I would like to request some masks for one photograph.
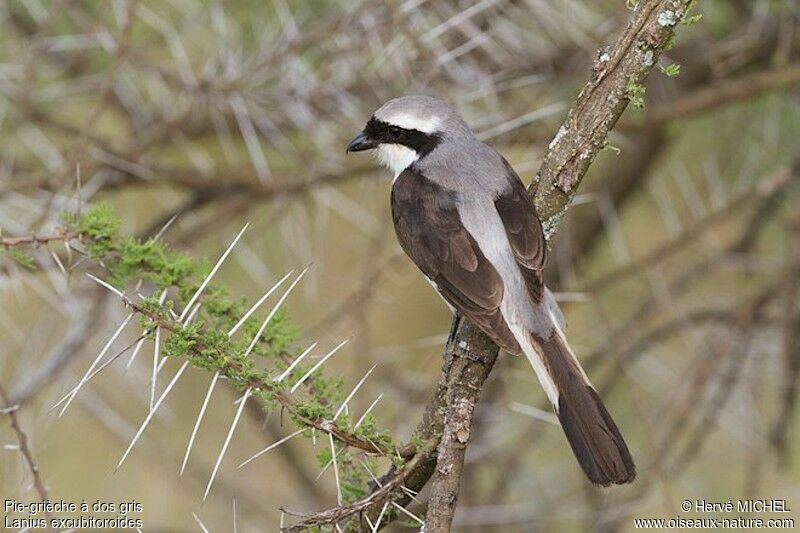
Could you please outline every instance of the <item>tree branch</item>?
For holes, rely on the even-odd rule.
[[[79,235],[75,232],[67,231],[61,231],[56,233],[43,235],[38,235],[34,234],[15,237],[6,237],[0,236],[0,247],[16,247],[25,245],[38,246],[54,242],[68,242]]]
[[[38,465],[28,444],[28,439],[26,434],[21,427],[17,418],[16,413],[18,405],[10,403],[4,388],[0,385],[0,398],[3,402],[3,407],[0,411],[0,413],[9,415],[11,426],[17,438],[19,445],[19,450],[22,454],[29,469],[33,477],[33,484],[42,502],[49,501],[48,493],[40,473]],[[51,524],[52,514],[45,509],[44,514],[47,520],[47,531],[54,531]]]

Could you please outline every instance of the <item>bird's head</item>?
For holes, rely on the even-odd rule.
[[[455,111],[442,101],[433,97],[421,96],[407,96],[390,100],[378,109],[367,123],[362,132],[351,141],[347,147],[346,152],[355,152],[374,149],[379,160],[397,176],[409,166],[431,152],[463,123]]]

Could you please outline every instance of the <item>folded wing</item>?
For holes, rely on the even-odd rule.
[[[520,348],[502,316],[500,309],[503,296],[503,283],[501,277],[484,255],[473,238],[463,226],[453,197],[419,172],[409,168],[400,174],[392,188],[392,213],[398,240],[406,253],[437,288],[443,298],[476,325],[505,350],[515,354],[520,352]]]

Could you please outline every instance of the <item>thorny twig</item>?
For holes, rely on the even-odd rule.
[[[68,242],[72,239],[77,237],[78,233],[67,231],[63,231],[57,233],[41,235],[34,234],[15,237],[6,237],[0,236],[0,246],[5,247],[13,247],[25,245],[39,246],[53,242]]]
[[[342,443],[373,455],[386,455],[393,452],[375,443],[365,440],[358,436],[343,430],[332,420],[306,418],[296,412],[295,407],[296,403],[292,395],[284,391],[276,391],[275,398],[281,406],[308,426],[329,434]],[[165,318],[156,312],[148,309],[130,299],[129,297],[122,295],[123,302],[135,312],[152,320],[155,325],[164,330],[174,333],[179,331],[182,326],[179,322]],[[254,378],[244,384],[254,390],[273,390],[273,384]],[[238,362],[227,358],[223,366],[219,369],[223,374],[227,372],[239,373],[241,368]],[[209,348],[201,342],[195,342],[191,348],[191,352],[199,354]]]

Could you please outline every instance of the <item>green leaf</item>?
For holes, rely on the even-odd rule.
[[[2,246],[0,249],[0,253],[7,256],[25,268],[33,271],[36,267],[34,259],[22,250],[12,247]]]
[[[659,65],[660,70],[668,77],[672,77],[677,76],[680,72],[680,64],[673,63],[665,67]]]

